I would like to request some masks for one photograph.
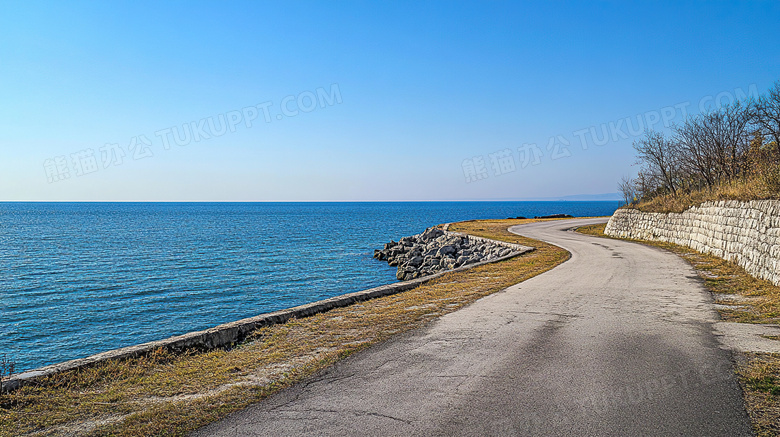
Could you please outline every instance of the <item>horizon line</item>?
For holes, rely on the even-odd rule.
[[[620,202],[623,200],[617,199],[603,199],[581,200],[546,198],[529,198],[527,199],[479,199],[411,200],[0,200],[0,203],[410,203],[414,202],[423,203],[448,202]]]

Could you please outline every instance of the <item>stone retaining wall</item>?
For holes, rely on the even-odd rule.
[[[774,200],[744,202],[732,201],[708,202],[680,213],[647,213],[632,209],[618,209],[606,225],[605,234],[616,237],[669,242],[681,245],[737,263],[752,275],[770,281],[776,285],[780,284],[780,201]]]

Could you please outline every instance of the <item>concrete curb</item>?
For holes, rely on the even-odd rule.
[[[523,251],[524,249],[528,249],[528,247],[522,245],[494,240],[486,238],[473,236],[471,235],[448,231],[444,231],[448,235],[452,235],[469,238],[467,239],[473,243],[491,243],[500,246],[508,248],[514,251]]]
[[[488,241],[512,248],[514,252],[502,257],[465,266],[408,281],[400,282],[342,295],[287,309],[264,314],[216,326],[207,330],[192,332],[162,340],[107,351],[84,358],[72,360],[47,366],[17,374],[1,382],[0,391],[10,391],[35,382],[41,378],[63,372],[86,368],[110,360],[133,358],[147,354],[159,348],[164,348],[174,351],[193,349],[207,350],[234,344],[244,339],[252,332],[261,327],[284,323],[293,318],[302,318],[371,299],[395,294],[412,289],[448,273],[461,271],[479,266],[502,261],[533,251],[535,248],[478,237],[467,236],[480,241]],[[465,235],[449,232],[450,234]]]

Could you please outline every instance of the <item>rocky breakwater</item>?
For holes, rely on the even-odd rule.
[[[423,233],[401,238],[398,242],[392,241],[384,245],[383,249],[374,251],[374,258],[383,261],[387,261],[390,266],[397,266],[397,279],[405,281],[480,262],[493,260],[513,254],[522,253],[532,249],[527,247],[514,244],[501,242],[444,231],[438,228],[428,228]]]

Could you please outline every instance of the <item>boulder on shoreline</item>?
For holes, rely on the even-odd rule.
[[[384,245],[383,249],[374,250],[374,258],[383,261],[387,261],[389,265],[397,267],[397,280],[409,280],[462,266],[498,258],[508,255],[512,252],[510,248],[486,241],[469,239],[465,236],[446,232],[433,226],[420,234],[401,238],[398,242],[392,241]]]

